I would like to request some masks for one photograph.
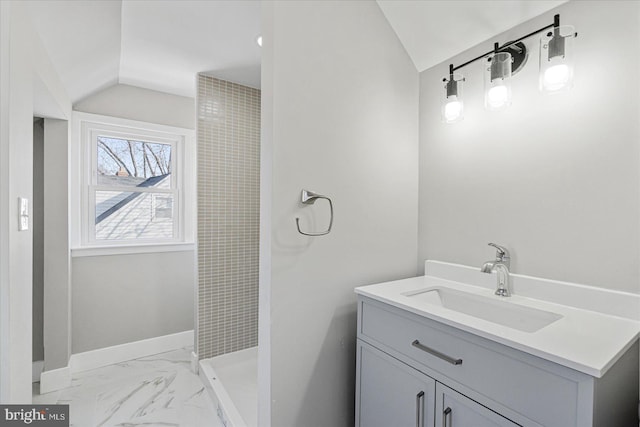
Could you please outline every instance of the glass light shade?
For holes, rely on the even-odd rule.
[[[462,101],[455,100],[451,100],[445,104],[444,108],[443,117],[445,122],[449,123],[453,123],[458,121],[463,118],[464,105]]]
[[[541,92],[550,94],[557,93],[570,89],[573,83],[573,40],[576,34],[574,26],[560,26],[549,31],[542,36],[540,42],[540,61],[539,88]]]
[[[510,52],[499,52],[492,55],[485,70],[485,108],[490,111],[500,111],[508,108],[511,104],[512,95],[511,88],[512,58]]]
[[[443,78],[444,85],[443,96],[441,107],[441,113],[442,121],[446,123],[453,123],[461,121],[464,117],[463,87],[464,77],[460,74],[454,74],[452,80],[450,75]]]

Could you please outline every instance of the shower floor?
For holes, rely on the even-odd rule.
[[[218,415],[226,427],[257,427],[257,347],[247,349],[222,355],[200,361],[200,375],[207,388],[217,410]]]

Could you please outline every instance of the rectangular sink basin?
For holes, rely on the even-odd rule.
[[[441,307],[521,331],[530,333],[535,332],[564,317],[556,313],[546,311],[514,304],[508,301],[508,299],[502,300],[491,298],[442,287],[425,289],[403,294],[414,300]]]

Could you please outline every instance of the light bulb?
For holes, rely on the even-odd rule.
[[[262,46],[262,37],[261,35],[256,38],[256,42],[261,48]]]
[[[456,100],[454,100],[447,103],[444,108],[444,115],[446,123],[451,123],[457,121],[461,117],[463,110],[463,102]]]
[[[543,80],[543,85],[545,90],[551,91],[555,91],[561,89],[566,86],[569,82],[570,78],[570,71],[568,65],[564,64],[558,64],[548,68],[544,71]]]
[[[444,84],[441,101],[441,119],[443,123],[455,123],[464,119],[464,102],[463,93],[464,77],[460,74],[454,74],[450,68],[450,73],[441,80]]]
[[[503,85],[499,85],[490,88],[487,95],[487,101],[489,105],[492,109],[498,109],[504,106],[508,103],[509,99],[509,95],[508,88]]]

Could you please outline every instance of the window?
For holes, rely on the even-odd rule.
[[[190,131],[182,129],[78,113],[81,117],[79,124],[80,143],[83,148],[82,187],[79,198],[82,222],[78,247],[124,246],[175,243],[192,241],[191,226],[185,226],[185,219],[191,217],[192,209],[185,209],[185,203],[192,203],[185,194],[185,181],[194,182],[184,175],[195,167],[185,167],[185,147]],[[85,120],[89,118],[101,118],[98,121]]]
[[[176,150],[173,142],[142,141],[107,132],[97,132],[91,142],[93,151],[92,156],[95,162],[94,175],[89,189],[94,221],[93,237],[95,241],[113,241],[150,239],[157,240],[173,240],[179,237],[178,215],[173,215],[172,209],[173,201],[179,201],[179,192],[172,171],[176,168],[172,165]],[[158,218],[157,209],[163,213]]]
[[[159,221],[167,219],[171,219],[173,214],[173,197],[163,197],[158,195],[154,195],[153,198],[154,205],[153,206],[153,210],[154,220]]]

